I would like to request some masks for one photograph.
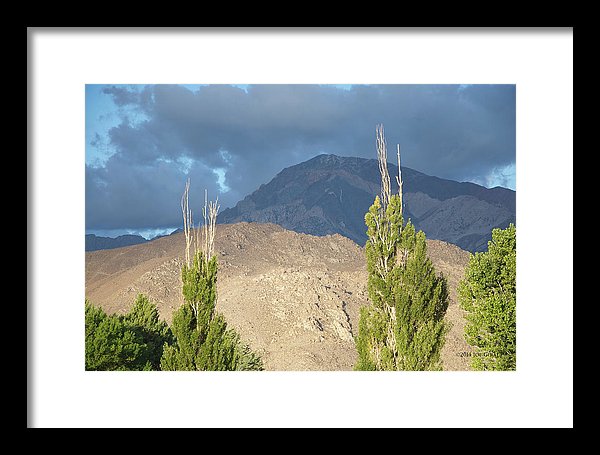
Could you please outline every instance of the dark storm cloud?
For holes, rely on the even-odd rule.
[[[321,153],[375,158],[375,124],[384,123],[389,148],[394,151],[396,142],[401,144],[402,164],[426,173],[460,181],[487,175],[515,161],[515,86],[355,86],[350,90],[314,85],[255,85],[243,90],[234,86],[212,85],[193,91],[181,86],[159,85],[142,88],[105,87],[103,92],[110,95],[117,106],[128,109],[120,124],[109,131],[108,138],[116,153],[102,167],[86,169],[87,229],[138,228],[179,225],[179,199],[187,176],[192,178],[192,203],[200,209],[204,187],[214,196],[219,192],[219,180],[231,189],[219,195],[223,207],[232,205],[263,183],[267,182],[283,168],[303,161]]]
[[[132,166],[130,162],[114,155],[104,168],[86,167],[86,229],[105,230],[124,228],[141,229],[145,227],[162,227],[177,226],[181,217],[180,200],[185,180],[189,177],[192,182],[212,182],[206,186],[213,199],[217,192],[213,172],[199,163],[193,163],[188,170],[184,164],[158,160],[151,165],[138,165]],[[191,197],[197,217],[202,213],[199,209],[204,197],[204,186],[200,189],[197,184]]]

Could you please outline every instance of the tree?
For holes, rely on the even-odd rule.
[[[125,315],[107,315],[101,308],[95,307],[86,300],[85,307],[85,360],[86,370],[155,370],[159,368],[164,344],[172,342],[172,335],[166,323],[158,320],[158,309],[144,295],[139,294],[131,310]]]
[[[382,124],[376,128],[378,158],[382,180],[381,197],[377,196],[365,217],[368,239],[365,247],[367,263],[368,279],[367,287],[371,304],[361,308],[357,341],[358,360],[355,366],[356,370],[433,370],[441,368],[440,355],[448,328],[443,319],[448,305],[447,285],[443,276],[437,274],[427,254],[426,239],[422,230],[417,233],[410,220],[405,225],[402,214],[402,183],[400,167],[400,153],[398,145],[398,164],[399,174],[396,178],[399,190],[397,194],[392,195],[389,174],[387,170],[387,149]]]
[[[193,231],[193,220],[188,201],[189,191],[189,179],[182,198],[182,210],[184,221],[184,235],[186,240],[185,259],[181,272],[184,303],[173,314],[172,330],[176,341],[173,345],[165,345],[161,361],[161,369],[166,370],[262,370],[262,363],[259,357],[252,352],[247,345],[243,344],[235,331],[228,328],[225,319],[215,309],[217,294],[217,275],[218,267],[217,258],[214,252],[214,239],[218,207],[217,203],[207,203],[205,194],[204,221],[200,239],[199,230]]]
[[[492,240],[488,242],[488,250],[471,256],[464,279],[459,285],[458,291],[461,306],[466,312],[465,340],[475,348],[472,359],[472,368],[478,370],[516,370],[516,229],[513,223],[505,229],[493,229]]]
[[[160,370],[160,361],[165,344],[170,344],[174,341],[172,332],[165,321],[160,321],[158,309],[155,304],[151,303],[147,296],[139,294],[136,299],[132,308],[123,318],[124,323],[139,335],[144,345],[143,357],[140,361],[151,365],[152,370]]]

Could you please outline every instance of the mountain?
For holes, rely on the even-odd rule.
[[[357,334],[360,307],[368,303],[366,284],[367,276],[364,249],[352,241],[338,234],[320,237],[293,232],[273,224],[239,223],[217,226],[215,249],[219,263],[217,287],[217,308],[253,350],[261,354],[266,370],[351,370],[356,360],[356,350],[353,339]],[[178,233],[149,242],[116,250],[85,252],[85,294],[92,304],[102,306],[107,312],[123,314],[128,311],[138,293],[145,293],[157,305],[161,319],[171,321],[173,312],[182,302],[180,274],[185,243],[183,234]],[[438,271],[448,278],[450,302],[445,318],[452,324],[442,354],[445,370],[468,370],[470,359],[463,353],[471,351],[463,338],[464,324],[463,312],[457,303],[456,288],[469,260],[469,253],[444,241],[427,240],[428,253]]]
[[[115,238],[98,236],[91,234],[85,234],[85,251],[90,251],[119,248],[147,242],[148,240],[139,235],[123,235]]]
[[[153,241],[158,239],[172,235],[183,232],[183,230],[182,228],[178,228],[167,234],[164,234],[158,235],[150,239],[149,241]]]
[[[218,217],[220,223],[250,222],[273,223],[297,232],[317,235],[340,234],[353,240],[362,246],[367,241],[364,216],[380,189],[380,174],[377,160],[333,155],[320,155],[310,160],[284,169],[268,183],[262,185],[232,208],[224,210]],[[428,238],[446,241],[472,252],[485,250],[493,228],[508,226],[516,217],[515,203],[516,193],[509,189],[498,187],[489,189],[473,183],[461,183],[427,175],[409,168],[402,167],[404,210],[405,219],[410,218],[417,229],[423,230]],[[398,191],[394,176],[398,171],[397,166],[389,162],[388,167],[392,182],[392,191]]]

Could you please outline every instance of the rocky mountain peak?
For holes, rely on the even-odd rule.
[[[241,201],[234,207],[223,211],[219,217],[220,223],[249,222],[273,223],[297,232],[316,235],[341,234],[363,246],[366,240],[366,227],[364,223],[364,215],[380,190],[380,176],[377,160],[322,154],[302,163],[283,169],[277,176]],[[404,214],[418,229],[422,229],[429,238],[450,242],[470,251],[480,251],[485,249],[493,228],[498,227],[504,228],[511,222],[515,223],[515,192],[504,188],[489,189],[473,183],[461,183],[427,175],[403,166],[402,170],[405,207]],[[391,175],[397,174],[397,166],[389,162],[388,167]],[[391,191],[398,191],[393,178]]]

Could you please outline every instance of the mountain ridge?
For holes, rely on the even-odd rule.
[[[235,206],[224,210],[218,217],[219,223],[248,222],[274,223],[297,232],[316,235],[341,234],[363,246],[366,240],[364,215],[380,190],[380,174],[377,160],[357,157],[344,157],[328,154],[321,154],[301,163],[283,169],[274,178],[240,201]],[[516,192],[502,187],[486,188],[471,182],[458,182],[433,176],[402,166],[403,191],[405,219],[410,219],[417,228],[423,230],[428,238],[450,242],[472,252],[485,250],[493,228],[498,227],[503,228],[516,221]],[[392,163],[387,164],[391,176],[397,175],[399,169]],[[397,183],[391,177],[392,192],[397,192]]]
[[[85,251],[94,251],[120,248],[149,242],[168,236],[182,232],[182,228],[178,228],[167,234],[162,234],[148,239],[138,234],[126,234],[115,237],[110,237],[98,236],[94,234],[86,234],[85,237],[86,242],[85,245]]]
[[[138,234],[126,234],[114,238],[110,237],[97,236],[94,234],[85,234],[85,251],[92,251],[118,248],[135,245],[150,241]]]

